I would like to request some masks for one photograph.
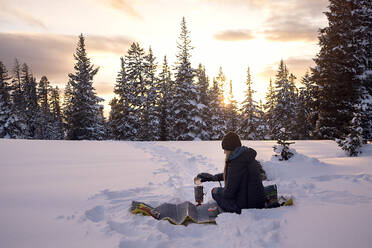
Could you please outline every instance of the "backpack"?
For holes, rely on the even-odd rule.
[[[273,185],[269,185],[264,187],[265,199],[265,208],[273,208],[280,207],[279,201],[278,198],[277,189],[277,185],[275,184]]]

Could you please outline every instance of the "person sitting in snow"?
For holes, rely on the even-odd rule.
[[[264,189],[260,175],[259,163],[255,159],[257,152],[253,149],[242,145],[239,136],[233,132],[229,132],[222,138],[222,147],[226,156],[224,169],[223,173],[212,175],[208,173],[201,173],[196,176],[201,179],[201,182],[214,181],[224,181],[224,187],[217,187],[212,189],[212,196],[222,210],[228,212],[241,213],[241,209],[252,208],[265,208],[265,196]]]

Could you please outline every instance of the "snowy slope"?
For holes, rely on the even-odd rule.
[[[204,225],[174,226],[165,221],[160,222],[148,217],[132,215],[127,211],[131,200],[145,201],[155,206],[163,202],[193,201],[193,177],[200,172],[216,173],[222,171],[224,155],[218,142],[117,142],[0,140],[0,247],[197,247],[371,247],[372,239],[370,228],[372,221],[372,145],[367,146],[362,156],[355,158],[346,157],[333,141],[297,141],[294,147],[298,153],[291,162],[279,162],[272,158],[272,141],[244,141],[243,144],[255,148],[271,181],[264,184],[277,183],[280,194],[293,195],[295,199],[295,206],[266,210],[243,210],[241,215],[223,213],[217,219],[217,225]],[[211,200],[210,189],[219,183],[203,183],[208,192],[206,199]]]

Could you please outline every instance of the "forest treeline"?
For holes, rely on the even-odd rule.
[[[275,78],[271,80],[267,91],[265,104],[255,102],[249,66],[247,70],[245,100],[238,105],[232,93],[232,82],[226,82],[226,78],[221,67],[217,76],[209,79],[203,65],[193,68],[190,62],[192,47],[189,32],[184,17],[181,23],[181,31],[178,39],[175,65],[170,66],[165,56],[160,64],[150,48],[146,52],[138,42],[133,42],[124,56],[120,58],[121,68],[117,75],[114,91],[115,96],[110,103],[111,109],[108,119],[104,119],[102,100],[96,93],[92,82],[99,69],[91,63],[86,50],[84,36],[80,34],[74,56],[74,72],[70,74],[61,102],[60,89],[53,87],[45,75],[38,82],[31,73],[29,66],[16,60],[10,73],[0,61],[0,137],[7,138],[84,140],[103,140],[107,139],[148,141],[157,140],[218,140],[228,131],[235,131],[244,139],[252,140],[275,139],[287,140],[306,139],[336,139],[340,146],[352,155],[358,155],[361,145],[372,138],[372,33],[372,2],[361,0],[340,1],[330,0],[329,11],[325,13],[329,22],[328,26],[319,30],[319,39],[320,51],[314,59],[316,66],[299,79],[289,71],[283,60],[279,62]],[[223,87],[229,85],[228,99],[224,99]]]

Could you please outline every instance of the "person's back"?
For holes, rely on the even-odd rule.
[[[242,146],[238,151],[231,155],[227,162],[228,164],[227,166],[231,168],[229,171],[236,175],[237,179],[234,179],[235,182],[239,182],[238,190],[236,193],[235,197],[237,205],[242,209],[247,208],[263,208],[265,204],[264,188],[261,180],[257,163],[258,163],[255,159],[257,152],[253,149]]]

